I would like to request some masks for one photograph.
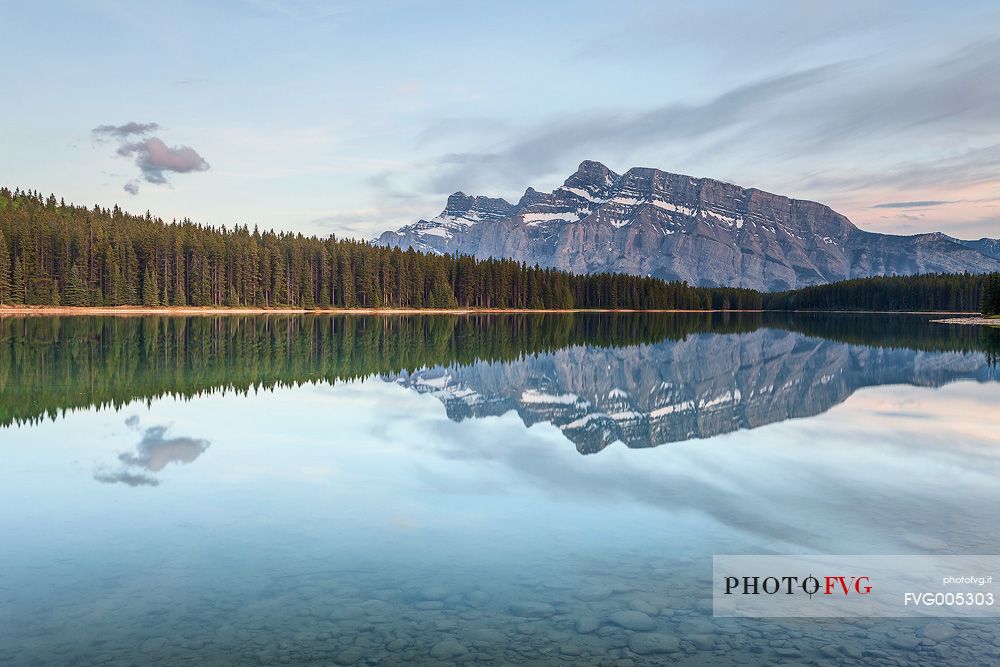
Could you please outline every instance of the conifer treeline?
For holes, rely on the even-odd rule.
[[[991,280],[1000,287],[996,274],[924,274],[912,276],[882,276],[849,280],[823,285],[812,286],[792,291],[763,294],[763,308],[769,310],[833,310],[856,311],[954,311],[975,312],[986,307],[987,282]]]
[[[1000,315],[1000,273],[994,273],[987,276],[983,289],[981,304],[981,311],[984,316],[995,316]]]
[[[959,274],[934,274],[864,278],[770,294],[739,288],[694,288],[684,283],[620,274],[577,275],[527,265],[506,259],[476,260],[467,256],[439,256],[373,246],[365,242],[251,230],[246,226],[214,228],[185,221],[168,223],[147,213],[139,217],[114,208],[72,206],[37,193],[0,188],[0,304],[95,306],[123,305],[336,308],[514,308],[537,309],[601,308],[619,309],[870,310],[938,310],[1000,313],[1000,276]]]
[[[753,290],[696,288],[651,278],[609,274],[578,276],[560,271],[527,266],[512,260],[475,260],[469,257],[437,256],[372,246],[366,242],[251,230],[246,226],[211,228],[185,220],[169,224],[148,214],[136,217],[119,209],[77,207],[37,193],[0,189],[0,304],[115,306],[120,305],[339,308],[372,307],[473,308],[759,309],[762,296]]]

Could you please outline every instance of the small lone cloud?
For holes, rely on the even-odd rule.
[[[132,135],[141,135],[158,130],[161,127],[156,123],[147,123],[129,122],[122,125],[100,125],[92,130],[92,134],[97,138],[111,138],[124,139]]]
[[[119,483],[132,487],[149,486],[154,487],[159,485],[160,481],[150,476],[139,473],[133,473],[123,469],[122,471],[97,473],[94,475],[94,479],[102,483],[114,484]]]
[[[152,472],[158,472],[171,463],[190,463],[199,457],[210,445],[209,441],[204,439],[187,437],[165,438],[167,427],[163,426],[156,426],[145,430],[142,440],[138,443],[135,453],[124,453],[119,456],[119,460],[126,465],[140,467]]]
[[[938,200],[924,200],[920,201],[912,201],[890,202],[872,205],[870,208],[881,209],[897,209],[920,208],[926,208],[955,203],[954,201]]]
[[[132,487],[145,486],[159,486],[160,480],[146,473],[157,473],[171,463],[187,464],[194,461],[211,446],[207,439],[188,437],[165,438],[167,426],[156,426],[145,429],[142,438],[136,446],[135,451],[122,453],[117,457],[123,466],[118,471],[98,471],[93,478],[101,483],[121,483]],[[125,420],[125,425],[134,430],[139,428],[139,417],[134,415]]]
[[[169,146],[157,136],[146,136],[161,128],[157,123],[141,123],[132,121],[121,125],[100,125],[92,130],[92,136],[98,141],[114,140],[119,144],[116,154],[122,157],[133,158],[135,165],[139,168],[141,180],[155,184],[168,184],[167,173],[186,173],[207,171],[211,166],[193,147],[182,145]],[[132,195],[139,194],[139,179],[133,179],[123,184],[123,190]]]
[[[135,164],[139,167],[145,181],[156,184],[163,184],[167,182],[164,172],[187,173],[197,171],[205,171],[209,169],[209,164],[193,148],[186,146],[180,146],[168,147],[160,138],[152,137],[142,141],[123,144],[117,151],[118,155],[125,157],[135,157]]]

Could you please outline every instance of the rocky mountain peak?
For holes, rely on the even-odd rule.
[[[472,196],[460,191],[449,196],[446,206],[440,217],[445,218],[463,218],[471,221],[492,220],[500,219],[513,215],[516,207],[502,198],[494,198],[482,196]]]
[[[620,176],[598,161],[584,160],[579,166],[576,172],[564,182],[564,187],[580,187],[590,190],[605,190],[611,188],[619,180]]]
[[[686,177],[652,168],[644,167],[634,167],[627,170],[618,180],[618,189],[641,195],[650,196],[655,192],[669,189],[671,179],[685,179]],[[687,179],[695,183],[697,179]]]
[[[538,192],[533,187],[528,187],[518,202],[517,209],[523,209],[527,207],[538,203],[545,200],[547,196],[545,193]]]
[[[479,258],[504,257],[578,273],[617,272],[651,276],[705,286],[737,286],[768,290],[782,290],[858,277],[936,272],[986,272],[1000,270],[1000,240],[965,241],[942,235],[893,236],[860,230],[844,216],[822,204],[788,197],[709,178],[697,178],[646,167],[633,167],[620,176],[598,161],[584,160],[562,186],[547,194],[528,188],[515,206],[503,199],[453,193],[443,214],[384,234],[374,242],[435,253],[465,253]]]

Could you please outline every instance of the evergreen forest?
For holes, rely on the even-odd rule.
[[[620,274],[578,275],[503,259],[478,260],[468,256],[439,255],[375,246],[364,241],[251,229],[247,225],[215,228],[186,220],[167,222],[148,213],[136,216],[119,208],[81,207],[35,192],[0,188],[0,305],[232,307],[324,309],[385,308],[739,310],[981,311],[990,315],[1000,314],[1000,274],[934,274],[864,278],[776,293],[729,287],[693,287],[684,282]]]

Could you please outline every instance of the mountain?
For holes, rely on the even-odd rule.
[[[1000,259],[1000,239],[995,239],[983,238],[978,240],[958,240],[958,243],[974,249],[983,254],[996,259]]]
[[[502,199],[454,193],[439,216],[384,233],[373,243],[389,247],[408,247],[439,254],[463,253],[479,258],[504,257],[579,273],[617,272],[686,281],[697,286],[737,286],[774,291],[876,275],[906,275],[931,272],[987,272],[1000,270],[1000,240],[963,241],[939,233],[899,236],[862,231],[844,216],[819,203],[794,199],[705,178],[697,178],[637,166],[620,175],[598,162],[584,161],[562,186],[547,194],[529,188],[515,205]]]
[[[540,422],[554,424],[584,454],[596,453],[617,440],[632,448],[644,448],[760,427],[793,418],[811,417],[828,411],[862,388],[891,384],[936,387],[959,380],[994,381],[998,376],[983,352],[935,351],[850,344],[778,329],[765,328],[737,334],[696,333],[679,340],[619,348],[576,346],[499,363],[479,361],[468,365],[428,368],[386,376],[391,381],[441,400],[453,421],[501,415],[514,410],[527,426]]]

